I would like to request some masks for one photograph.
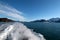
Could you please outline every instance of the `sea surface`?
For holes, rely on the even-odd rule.
[[[34,31],[34,32],[42,34],[46,40],[60,40],[60,23],[55,23],[43,22],[22,22],[26,27]],[[0,29],[1,31],[0,32],[4,30],[4,28],[7,28],[5,26],[2,28],[3,30],[1,30],[1,25],[5,24],[7,25],[11,24],[12,26],[13,22],[10,22],[6,24],[7,23],[5,22],[0,22]]]
[[[30,27],[28,26],[28,24],[26,25],[25,21],[24,23],[21,23],[21,22],[0,22],[0,40],[46,40],[43,34],[40,33],[38,33],[38,29],[37,32],[36,31],[33,31],[33,28],[36,28],[36,27],[33,27],[32,26]],[[30,24],[30,25],[33,25],[33,24]],[[32,28],[32,29],[31,29]]]
[[[29,28],[34,30],[35,32],[43,34],[46,39],[47,40],[60,40],[60,23],[55,23],[43,22],[25,22],[24,24]]]

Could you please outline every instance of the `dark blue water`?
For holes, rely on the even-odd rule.
[[[24,22],[24,26],[25,25],[29,28],[34,30],[35,32],[43,34],[46,39],[49,40],[60,40],[60,23],[49,23],[37,22]],[[0,25],[5,24],[5,22],[0,22]],[[9,21],[9,23],[10,23],[10,22]]]
[[[26,22],[24,23],[28,28],[33,29],[34,29],[35,32],[43,34],[46,39],[49,40],[60,40],[60,23],[49,23],[37,22]]]
[[[14,22],[8,22],[4,23],[0,22],[0,34],[1,32],[0,36],[0,40],[15,40],[13,39],[18,40],[44,40],[45,39],[40,33],[40,35],[32,31],[24,25],[22,23],[16,22],[12,23]],[[28,32],[29,32],[29,33],[28,34]],[[19,37],[19,35],[20,35],[20,36]]]

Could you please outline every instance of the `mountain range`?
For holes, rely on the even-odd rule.
[[[30,22],[53,22],[60,23],[60,18],[52,18],[47,20],[43,19],[32,21]]]
[[[29,22],[53,22],[60,23],[60,18],[52,18],[47,20],[43,19],[31,21]],[[0,18],[0,22],[14,22],[14,20],[6,18]],[[22,21],[18,21],[16,22],[20,22]]]

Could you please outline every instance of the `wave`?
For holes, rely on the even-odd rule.
[[[6,23],[8,24],[3,24],[0,26],[0,30],[1,28],[2,32],[0,32],[0,40],[46,40],[43,36],[42,34],[37,34],[39,33],[34,32],[30,29],[25,26],[25,25],[21,23],[16,22],[14,23],[10,23],[12,24]],[[4,30],[2,30],[3,27]]]

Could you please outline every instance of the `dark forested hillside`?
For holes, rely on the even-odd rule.
[[[6,18],[0,18],[0,22],[13,22],[13,20]]]

